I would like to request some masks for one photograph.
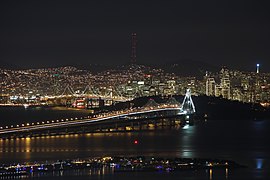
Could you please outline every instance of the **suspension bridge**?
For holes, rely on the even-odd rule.
[[[42,122],[30,123],[24,123],[20,125],[13,125],[4,127],[0,127],[0,137],[4,138],[13,137],[38,136],[41,135],[51,135],[56,134],[75,133],[73,132],[80,133],[102,131],[102,129],[113,129],[117,130],[121,127],[131,126],[131,128],[134,128],[134,122],[140,127],[145,124],[148,124],[149,122],[154,120],[154,123],[158,122],[157,119],[162,119],[183,116],[189,116],[195,113],[195,106],[192,100],[190,90],[187,91],[182,103],[179,103],[176,99],[172,97],[167,100],[167,102],[160,104],[156,103],[152,98],[143,106],[138,108],[132,108],[124,110],[118,111],[113,111],[106,113],[102,113],[94,115],[78,118],[74,118]]]
[[[124,93],[120,91],[117,87],[113,87],[107,88],[102,93],[100,89],[92,87],[89,85],[86,86],[84,90],[80,91],[75,91],[71,86],[67,85],[64,89],[61,95],[55,96],[56,97],[86,97],[99,98],[112,100],[119,101],[128,101],[133,99],[134,97],[135,99],[135,94],[128,97],[124,95]]]

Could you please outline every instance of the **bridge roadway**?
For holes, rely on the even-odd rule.
[[[188,113],[179,106],[175,105],[159,105],[161,106],[153,107],[136,108],[123,111],[118,111],[104,114],[100,114],[95,117],[90,118],[89,116],[84,119],[80,119],[61,122],[53,122],[45,124],[38,124],[30,125],[30,124],[18,127],[16,127],[4,128],[0,130],[0,136],[1,136],[14,133],[26,132],[42,130],[49,130],[55,128],[63,128],[73,126],[77,126],[90,125],[93,123],[99,122],[101,123],[110,120],[122,118],[122,117],[128,117],[136,115],[141,115],[149,113],[167,111],[176,111],[178,116],[179,115],[184,115]],[[127,121],[129,119],[128,118],[125,120]]]

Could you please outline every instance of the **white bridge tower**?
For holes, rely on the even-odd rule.
[[[195,113],[195,107],[193,101],[191,97],[191,93],[190,89],[187,89],[184,99],[182,103],[182,106],[181,107],[183,111],[186,111],[186,114],[191,114]]]

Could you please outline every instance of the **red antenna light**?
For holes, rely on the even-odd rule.
[[[138,144],[138,140],[134,140],[134,144]]]

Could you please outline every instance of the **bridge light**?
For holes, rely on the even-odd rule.
[[[8,128],[8,126],[5,127]]]
[[[19,127],[19,125],[16,125],[16,127]]]
[[[0,129],[3,129],[3,127],[0,127]]]
[[[28,123],[25,125],[29,126],[31,124]]]
[[[38,125],[41,123],[37,122]]]
[[[52,123],[54,123],[54,120],[52,120]]]
[[[9,126],[12,128],[13,128],[13,125]]]
[[[47,123],[50,123],[48,120]]]
[[[31,124],[34,125],[34,123]]]
[[[43,125],[45,122],[42,122]]]
[[[21,125],[24,126],[24,124]]]

